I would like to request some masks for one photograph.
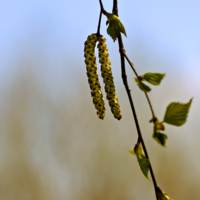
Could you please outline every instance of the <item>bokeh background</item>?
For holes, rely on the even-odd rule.
[[[106,34],[105,16],[102,17],[101,33],[107,40],[117,93],[123,117],[119,122],[112,115],[106,101],[106,116],[103,121],[98,119],[93,105],[87,80],[83,54],[84,43],[88,35],[96,32],[100,8],[98,0],[77,1],[61,0],[0,0],[0,200],[76,200],[85,199],[98,200],[102,199],[111,200],[155,199],[154,188],[151,180],[147,180],[140,171],[136,158],[127,152],[133,148],[137,140],[137,134],[128,99],[121,78],[119,50],[117,42],[113,43],[112,39]],[[139,1],[127,0],[118,2],[120,18],[126,28],[127,38],[123,37],[126,52],[140,75],[149,72],[158,72],[167,74],[159,87],[153,87],[150,96],[157,117],[162,120],[167,105],[172,101],[188,102],[190,98],[194,97],[187,123],[181,127],[166,125],[166,134],[168,134],[167,147],[163,148],[152,139],[152,125],[148,122],[151,118],[151,113],[144,95],[137,87],[134,81],[134,75],[128,64],[126,65],[129,83],[142,131],[158,184],[171,197],[178,200],[199,199],[200,172],[199,152],[200,148],[200,52],[200,2],[196,0],[173,0],[163,1],[147,0]],[[113,1],[103,1],[105,9],[111,13]]]

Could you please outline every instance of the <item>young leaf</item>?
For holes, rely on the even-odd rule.
[[[139,78],[135,78],[135,81],[140,89],[144,92],[150,92],[151,90],[151,88],[146,85],[143,83],[141,83],[143,82],[137,79]]]
[[[141,145],[137,143],[135,146],[134,151],[130,150],[129,149],[129,153],[130,153],[136,156],[139,163],[140,168],[145,177],[148,179],[149,163],[149,159],[147,159],[144,153]]]
[[[157,120],[154,124],[154,132],[156,132],[160,130],[164,131],[165,129],[163,122],[161,122]]]
[[[173,102],[170,104],[168,106],[165,113],[164,119],[163,121],[167,123],[172,125],[179,126],[183,125],[186,121],[188,115],[189,109],[191,105],[192,101],[192,99],[191,98],[189,102],[185,104],[177,102]]]
[[[159,122],[158,120],[154,123],[154,127],[153,136],[152,136],[160,145],[165,146],[166,142],[166,141],[168,137],[166,134],[159,132],[159,130],[165,130],[165,128],[162,122]]]
[[[118,37],[120,32],[124,34],[127,38],[126,32],[124,26],[121,22],[119,18],[116,15],[108,13],[106,11],[102,12],[107,16],[109,24],[108,29],[107,27],[107,31],[108,35],[110,35],[114,42],[115,42],[115,41]]]
[[[136,154],[133,150],[129,150],[129,153],[136,156]]]
[[[148,179],[149,164],[149,159],[147,159],[145,155],[141,154],[140,158],[139,159],[137,155],[138,160],[141,170],[147,179]]]
[[[157,191],[159,192],[157,192],[159,199],[160,200],[172,200],[167,194],[158,187]]]
[[[165,75],[166,74],[156,73],[147,73],[143,75],[143,78],[148,82],[153,85],[159,85],[164,77]]]
[[[166,142],[166,141],[168,137],[166,134],[159,132],[154,132],[153,137],[160,145],[165,146]]]

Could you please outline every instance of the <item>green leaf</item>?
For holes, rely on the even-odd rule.
[[[129,150],[129,153],[136,156],[136,154],[133,150]]]
[[[164,119],[163,121],[167,123],[172,125],[179,126],[183,125],[186,121],[188,115],[189,109],[191,105],[192,101],[192,97],[189,102],[185,104],[177,102],[173,102],[170,104],[168,106],[165,113]]]
[[[147,159],[144,153],[141,145],[137,143],[135,146],[134,151],[130,150],[129,149],[129,153],[130,153],[136,156],[139,163],[140,168],[145,177],[148,179],[149,163],[150,165],[149,161],[148,157]]]
[[[140,158],[138,158],[138,156],[137,156],[141,171],[142,171],[146,178],[148,179],[149,164],[149,159],[147,159],[145,155],[140,155]]]
[[[110,15],[105,15],[108,17],[109,25],[107,29],[108,36],[109,35],[110,35],[114,42],[115,42],[115,41],[118,37],[120,32],[124,34],[127,38],[126,32],[124,26],[121,22],[119,18],[115,15],[109,14]]]
[[[146,85],[143,83],[141,83],[143,82],[137,79],[139,78],[135,78],[135,81],[140,89],[144,92],[150,92],[151,90],[151,88]]]
[[[172,200],[167,194],[158,187],[157,191],[159,192],[157,192],[159,199],[160,200]]]
[[[148,82],[153,85],[159,85],[164,77],[165,75],[166,74],[156,73],[147,73],[142,76],[147,82]]]
[[[154,124],[154,127],[153,136],[152,136],[160,145],[165,146],[166,142],[166,141],[168,137],[166,134],[159,132],[159,130],[165,130],[165,128],[163,122],[161,122],[157,120]]]
[[[160,145],[165,146],[166,142],[166,141],[168,137],[166,134],[159,132],[154,132],[153,137]]]

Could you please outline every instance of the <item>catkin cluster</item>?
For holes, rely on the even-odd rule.
[[[97,110],[97,114],[101,120],[102,119],[103,119],[105,115],[105,109],[102,92],[101,93],[101,88],[98,77],[96,60],[95,51],[96,42],[99,41],[98,47],[99,53],[99,62],[101,65],[101,74],[103,78],[103,80],[105,84],[105,89],[111,110],[115,118],[119,120],[122,118],[121,111],[120,113],[120,108],[116,94],[115,88],[113,80],[111,65],[109,58],[109,56],[107,46],[105,42],[107,40],[102,36],[98,36],[95,34],[89,35],[86,41],[85,44],[84,54],[87,72],[88,80],[90,87],[91,91],[91,95],[93,98],[93,102]]]
[[[122,117],[120,110],[120,106],[118,102],[118,99],[116,95],[115,87],[112,74],[111,63],[109,59],[108,49],[106,43],[105,44],[106,39],[102,36],[99,36],[98,41],[99,39],[99,43],[97,47],[98,48],[99,56],[99,62],[101,65],[101,74],[103,78],[103,80],[105,84],[105,89],[111,110],[115,118],[117,118],[119,121]]]
[[[95,52],[95,48],[97,40],[97,38],[96,34],[91,34],[93,35],[88,36],[87,41],[86,39],[84,53],[85,61],[87,72],[88,80],[90,87],[91,91],[91,95],[93,98],[93,102],[97,110],[97,114],[100,119],[104,119],[105,113],[105,107],[103,99],[103,95],[102,95],[100,83],[98,77],[96,59]]]

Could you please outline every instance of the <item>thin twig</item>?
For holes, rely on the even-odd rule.
[[[99,0],[100,6],[101,6],[101,10],[104,10],[103,5],[101,0]]]
[[[117,1],[114,0],[113,3],[113,8],[112,12],[114,15],[118,16],[118,8]]]
[[[122,76],[123,82],[125,86],[128,96],[131,107],[135,122],[137,131],[138,133],[138,138],[139,142],[141,142],[144,152],[146,156],[149,160],[149,168],[153,182],[155,190],[157,200],[158,200],[157,191],[157,185],[153,170],[151,165],[147,150],[143,139],[142,134],[140,130],[139,122],[138,121],[137,116],[133,102],[130,90],[128,85],[126,72],[125,68],[124,55],[123,53],[124,49],[121,35],[120,33],[118,39],[119,45],[119,49],[121,58],[121,62]]]
[[[153,108],[148,95],[146,92],[144,92],[146,97],[152,113],[152,121],[154,121],[156,119]]]
[[[146,97],[151,110],[152,116],[152,121],[154,121],[156,117],[155,116],[155,115],[151,102],[147,93],[145,92],[144,92]],[[125,52],[126,51],[123,52],[124,56],[128,62],[135,74],[138,79],[139,79],[139,76],[136,71],[133,65],[133,64],[128,57]]]
[[[100,12],[100,13],[98,26],[97,31],[97,36],[101,35],[100,34],[100,27],[102,14],[102,8]]]
[[[122,38],[120,33],[118,37],[119,49],[121,60],[121,61],[122,79],[127,92],[127,93],[131,107],[135,122],[138,134],[138,138],[142,145],[144,152],[146,156],[149,160],[149,167],[150,171],[154,186],[156,196],[157,200],[158,200],[157,188],[158,188],[155,177],[153,171],[148,154],[142,135],[137,117],[137,116],[133,102],[130,90],[128,84],[126,72],[125,67],[125,63],[124,56],[125,50],[123,44]],[[117,6],[117,0],[113,0],[113,9],[115,9]],[[118,17],[118,10],[114,10],[113,11],[114,14],[115,12]]]
[[[140,129],[140,128],[137,116],[133,102],[127,79],[127,77],[125,67],[125,61],[124,57],[126,57],[127,60],[131,66],[135,73],[137,77],[139,77],[132,64],[125,53],[125,49],[124,48],[122,39],[121,34],[119,34],[118,39],[120,56],[121,58],[121,62],[122,78],[129,100],[134,118],[138,135],[138,142],[142,144],[143,149],[146,156],[149,160],[149,168],[155,190],[157,200],[158,200],[157,188],[158,188],[155,177],[153,171],[148,154]],[[118,11],[117,0],[113,0],[113,14],[117,15],[118,17]],[[104,11],[102,2],[99,0],[101,8],[101,12]],[[150,108],[152,108],[149,98],[147,98],[148,101],[150,105]],[[152,113],[154,117],[154,112],[152,112]],[[101,15],[100,13],[100,17],[101,19]],[[98,20],[100,21],[100,19]],[[100,24],[100,22],[98,23]],[[99,31],[99,28],[98,29]]]
[[[100,27],[101,21],[102,13],[104,10],[104,8],[101,0],[99,0],[100,6],[101,7],[100,12],[99,21],[97,31],[97,36],[101,35],[100,34]]]
[[[123,52],[124,56],[130,65],[135,74],[138,79],[139,79],[139,77],[133,65],[133,64],[129,59],[125,52]]]

